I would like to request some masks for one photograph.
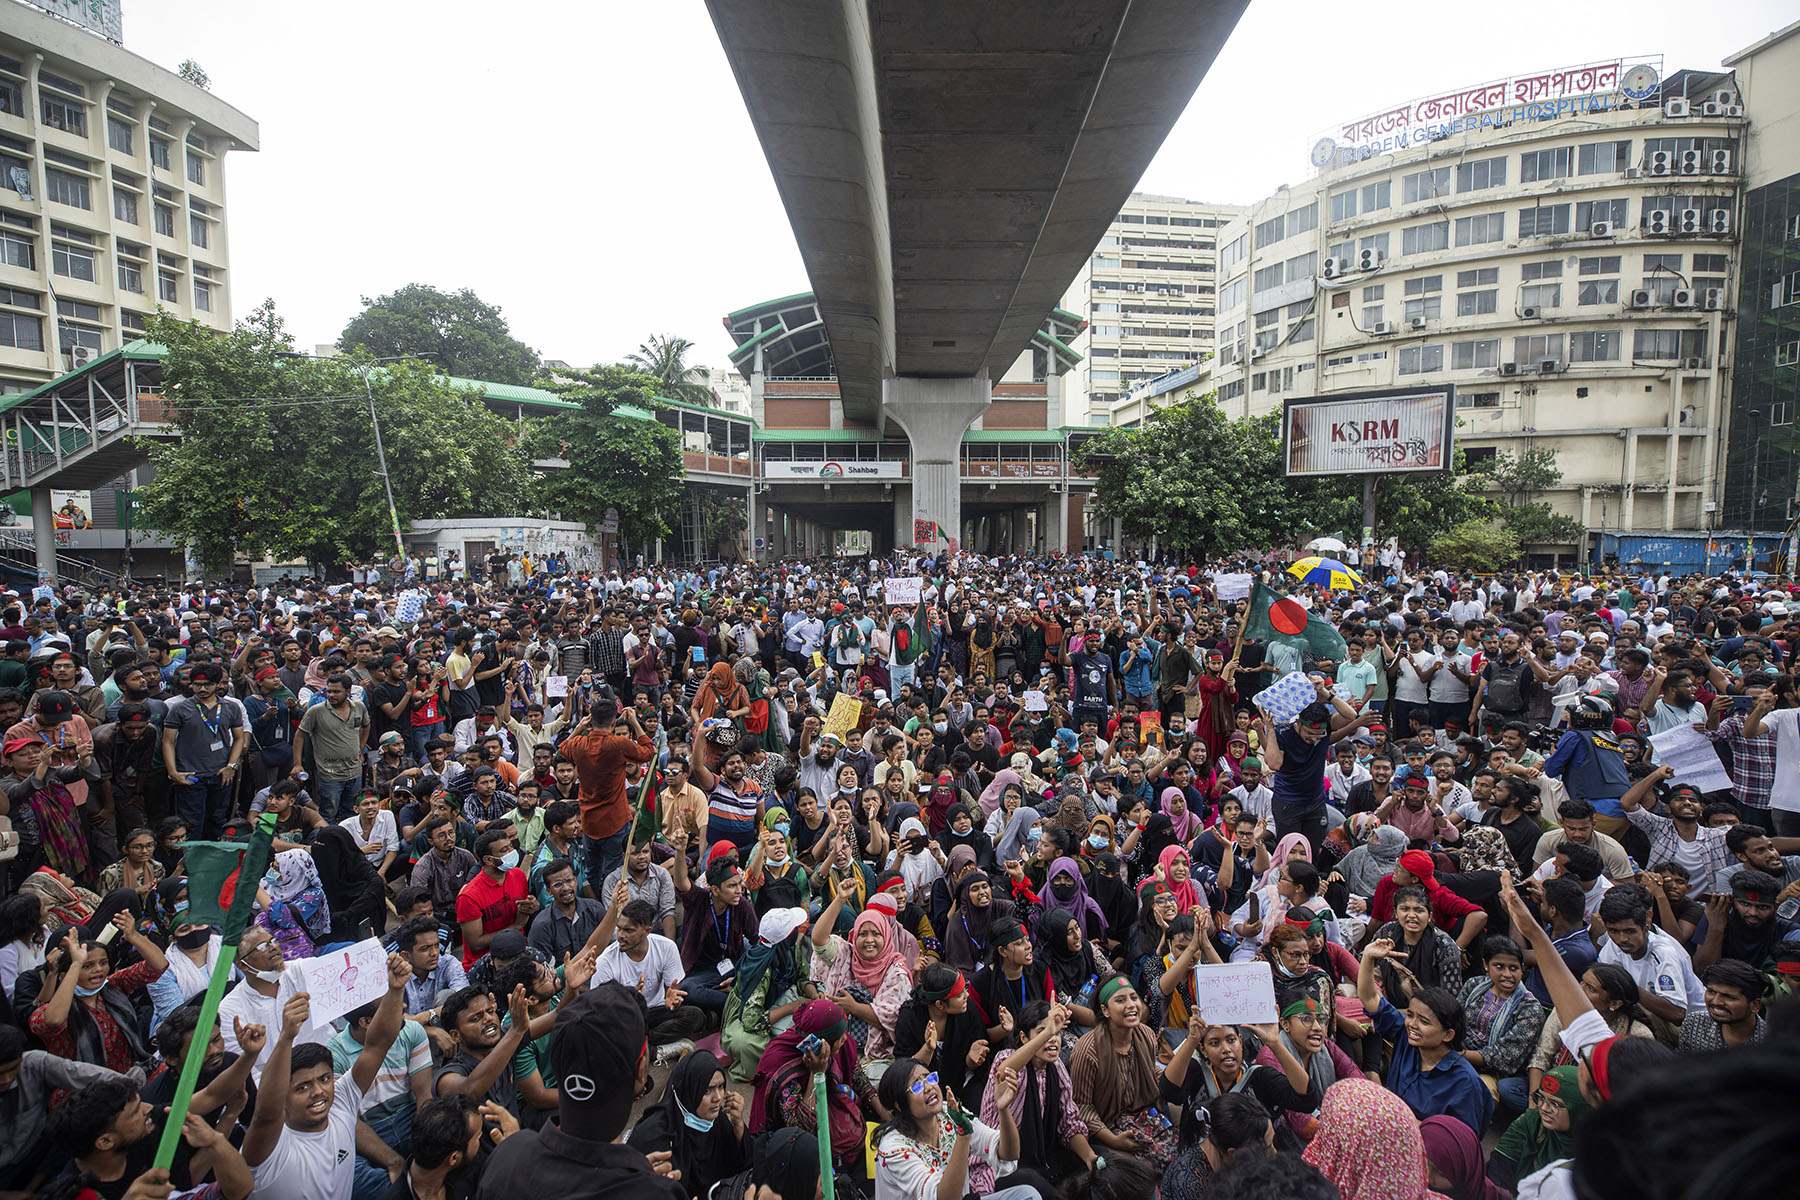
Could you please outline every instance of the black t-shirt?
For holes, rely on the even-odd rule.
[[[1324,811],[1326,800],[1323,773],[1330,751],[1329,738],[1325,737],[1310,743],[1292,726],[1276,730],[1277,745],[1283,755],[1283,762],[1270,783],[1277,823],[1319,814]]]
[[[490,1100],[500,1104],[515,1116],[521,1115],[521,1108],[512,1063],[508,1062],[484,1097],[474,1098],[479,1103]],[[433,1095],[442,1094],[440,1087],[441,1081],[447,1075],[469,1076],[481,1066],[480,1061],[465,1052],[461,1052],[443,1063],[433,1074]]]
[[[408,690],[405,686],[392,683],[380,683],[367,690],[367,705],[371,722],[371,745],[375,744],[383,733],[391,731],[401,731],[401,722],[405,721],[410,729],[410,720],[403,714],[401,718],[390,717],[381,706],[400,703],[407,697]]]
[[[967,1053],[976,1041],[986,1039],[987,1033],[972,997],[969,1007],[963,1012],[949,1016],[934,1059],[925,1065],[939,1073],[941,1082],[961,1100],[965,1108],[976,1108],[981,1102],[993,1056],[971,1072],[967,1065]],[[917,1057],[922,1048],[929,1006],[909,1000],[901,1008],[896,1019],[894,1038],[896,1057]]]

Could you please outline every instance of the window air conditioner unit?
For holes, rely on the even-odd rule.
[[[1697,234],[1703,229],[1701,209],[1693,208],[1685,208],[1680,211],[1678,221],[1679,231],[1684,234]]]
[[[1686,118],[1690,116],[1690,104],[1685,98],[1671,98],[1665,102],[1664,107],[1665,118]]]
[[[1599,239],[1612,237],[1614,232],[1613,225],[1610,221],[1596,221],[1589,226],[1589,237]]]
[[[1671,213],[1665,209],[1657,209],[1651,211],[1645,219],[1645,232],[1652,236],[1667,236],[1671,231],[1672,226]]]
[[[1739,103],[1738,95],[1730,89],[1718,89],[1709,98],[1709,102],[1728,108]]]
[[[1732,152],[1724,149],[1719,149],[1711,152],[1708,160],[1710,173],[1718,175],[1728,175],[1732,173]]]
[[[1694,290],[1690,288],[1678,288],[1671,293],[1671,307],[1678,309],[1692,309],[1696,307],[1696,298]]]
[[[1521,318],[1527,320],[1535,320],[1539,318],[1541,314],[1541,309],[1537,306],[1524,306],[1520,311]]]
[[[1701,173],[1702,163],[1702,156],[1699,150],[1688,150],[1681,153],[1679,164],[1679,173],[1684,176],[1697,175]]]
[[[1500,375],[1507,376],[1517,376],[1519,369],[1517,362],[1508,362],[1500,364]]]
[[[1364,249],[1359,252],[1357,262],[1357,270],[1366,271],[1377,269],[1382,265],[1383,259],[1381,253],[1374,249]]]
[[[1691,356],[1683,359],[1682,364],[1683,369],[1692,370],[1702,369],[1703,361],[1699,356]]]
[[[1373,336],[1382,336],[1389,335],[1395,332],[1395,328],[1393,324],[1385,321],[1381,321],[1374,324],[1370,331]]]
[[[1725,288],[1706,288],[1703,294],[1702,306],[1705,311],[1723,311],[1726,305]]]
[[[1635,166],[1629,166],[1624,171],[1624,178],[1629,181],[1641,179],[1643,173],[1642,168]]]
[[[1334,279],[1344,273],[1345,267],[1345,260],[1337,256],[1326,257],[1323,269],[1323,277],[1328,280]]]
[[[1563,365],[1559,360],[1546,358],[1540,361],[1539,368],[1539,373],[1545,375],[1558,373],[1563,370]]]
[[[1655,151],[1650,156],[1648,171],[1651,176],[1667,176],[1673,173],[1674,165],[1673,154],[1668,151]]]
[[[1707,229],[1709,233],[1720,235],[1729,235],[1731,231],[1731,212],[1727,209],[1715,209],[1708,213]]]
[[[1427,325],[1426,319],[1422,317],[1409,318],[1408,325],[1409,329],[1415,331],[1420,331],[1425,329]]]
[[[1708,100],[1702,104],[1702,113],[1703,117],[1716,118],[1723,117],[1725,106],[1712,100]]]
[[[1631,292],[1627,306],[1632,309],[1647,309],[1651,307],[1653,298],[1651,292],[1646,289],[1638,289]]]

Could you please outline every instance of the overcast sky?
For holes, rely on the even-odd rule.
[[[740,96],[701,0],[541,0],[503,4],[487,0],[124,0],[124,38],[129,49],[169,68],[191,56],[209,72],[215,93],[261,123],[261,151],[228,159],[228,212],[235,315],[272,295],[302,344],[330,342],[368,297],[414,282],[473,290],[502,309],[515,334],[545,355],[581,365],[620,359],[650,333],[682,334],[699,344],[698,362],[725,365],[724,312],[810,286]],[[1468,8],[1426,0],[1255,0],[1140,185],[1147,191],[1243,204],[1305,177],[1311,140],[1335,122],[1455,85],[1620,56],[1664,55],[1665,69],[1707,69],[1792,19],[1793,0],[1638,0],[1625,8],[1582,0],[1540,8]]]

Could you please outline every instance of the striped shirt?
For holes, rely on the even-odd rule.
[[[708,837],[713,840],[730,840],[742,846],[754,840],[757,811],[762,799],[760,790],[753,781],[746,779],[744,792],[735,791],[722,779],[718,779],[708,797]]]

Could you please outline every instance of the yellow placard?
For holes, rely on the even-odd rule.
[[[860,719],[862,707],[861,701],[841,693],[833,698],[824,726],[824,732],[833,734],[842,739],[849,729],[857,727]]]

